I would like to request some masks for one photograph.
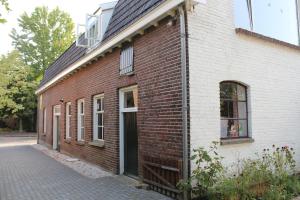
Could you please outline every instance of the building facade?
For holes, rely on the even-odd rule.
[[[264,12],[264,18],[254,17],[253,31],[246,21],[241,22],[242,12],[248,15],[246,4],[240,5],[242,1],[235,0],[207,1],[207,3],[201,3],[194,7],[194,11],[188,13],[188,24],[189,36],[188,40],[189,52],[190,86],[191,149],[201,146],[206,146],[212,141],[217,141],[223,143],[219,149],[221,154],[225,157],[224,162],[229,166],[241,159],[253,156],[267,148],[272,148],[272,145],[293,147],[296,151],[295,157],[299,168],[300,160],[300,131],[300,105],[299,101],[300,95],[300,68],[299,39],[295,39],[294,35],[290,37],[292,30],[297,35],[297,29],[284,27],[289,23],[293,24],[292,18],[296,21],[296,8],[293,0],[284,5],[279,5],[277,1],[270,1],[271,7],[266,6],[265,0],[260,3],[254,1],[252,7],[252,13]],[[237,85],[240,90],[238,101],[231,101],[232,97],[221,96],[225,89]],[[268,16],[276,19],[277,15],[278,22],[267,20]],[[286,16],[288,12],[295,17]],[[280,15],[282,11],[285,15]],[[265,28],[261,29],[262,24]]]
[[[176,184],[179,179],[187,178],[194,166],[189,160],[192,150],[201,146],[207,147],[212,141],[220,142],[219,151],[224,157],[224,164],[229,166],[241,159],[250,157],[273,145],[282,146],[290,146],[296,149],[296,162],[300,164],[299,146],[300,134],[300,88],[299,19],[296,2],[289,0],[287,4],[281,4],[274,0],[269,5],[264,1],[252,1],[228,0],[224,1],[186,0],[172,0],[130,1],[120,0],[111,7],[106,5],[101,8],[105,16],[98,17],[93,21],[87,23],[86,34],[79,34],[76,42],[47,69],[43,80],[37,92],[39,100],[39,142],[59,151],[72,155],[96,164],[116,174],[125,174],[139,178],[154,187],[177,193]],[[105,30],[98,27],[98,20],[107,19]],[[270,19],[278,18],[276,24]],[[262,12],[267,18],[261,17]]]

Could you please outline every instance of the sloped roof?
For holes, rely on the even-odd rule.
[[[104,43],[109,40],[113,37],[136,21],[147,13],[152,10],[166,0],[119,0],[115,8],[107,29],[104,35],[103,42]],[[39,87],[42,87],[44,85],[58,74],[83,57],[88,53],[86,48],[76,46],[76,42],[74,42],[65,52],[46,69],[43,79],[41,82]]]

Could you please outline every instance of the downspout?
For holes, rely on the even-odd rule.
[[[182,87],[182,122],[183,136],[182,140],[183,146],[183,180],[186,181],[188,180],[188,171],[189,163],[188,165],[189,160],[188,149],[188,123],[187,118],[188,114],[187,95],[187,57],[186,53],[187,49],[186,39],[187,37],[186,30],[185,13],[182,7],[178,8],[180,19],[180,27],[181,49],[181,65]],[[188,193],[184,191],[184,200],[188,200]]]

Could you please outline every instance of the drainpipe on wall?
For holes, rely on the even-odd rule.
[[[187,48],[186,39],[187,35],[186,32],[185,13],[182,7],[179,7],[178,9],[180,17],[180,28],[181,48],[181,61],[182,89],[182,117],[183,123],[182,121],[183,133],[183,180],[187,182],[188,176],[188,171],[189,163],[188,165],[189,160],[188,147],[188,132],[187,128],[188,124],[187,119],[188,114],[187,97]],[[184,191],[184,200],[188,200],[188,193]]]

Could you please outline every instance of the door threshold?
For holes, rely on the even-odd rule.
[[[144,183],[143,183],[141,178],[137,176],[129,174],[123,174],[118,176],[120,181],[138,189],[142,189],[149,190],[149,185],[148,185]]]
[[[137,181],[138,181],[142,180],[136,175],[129,174],[125,174],[123,175],[129,178],[133,179]]]

